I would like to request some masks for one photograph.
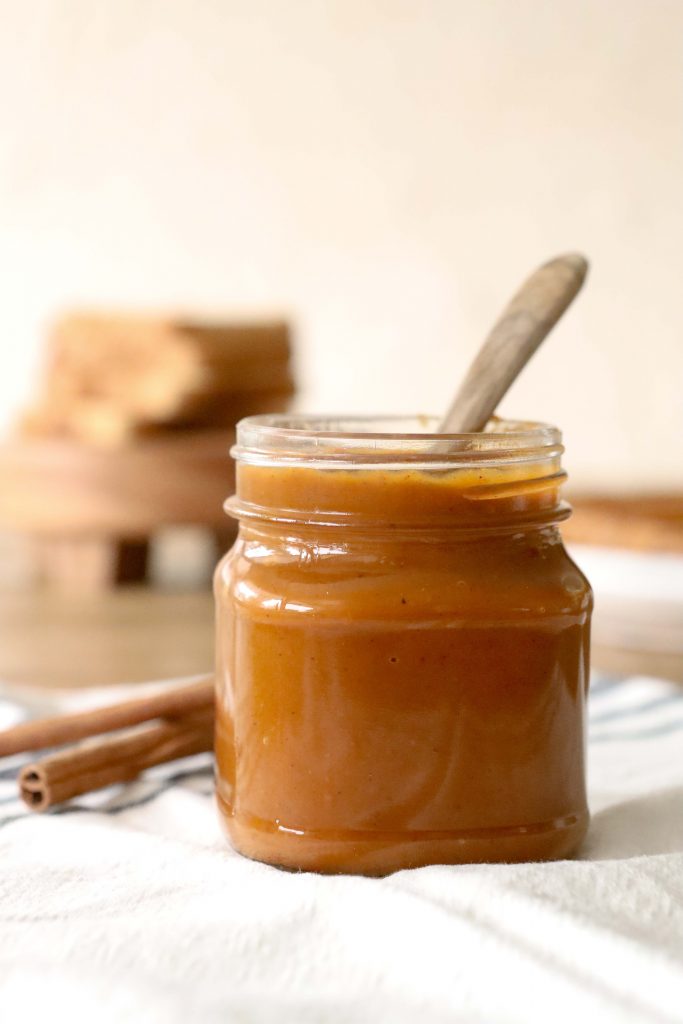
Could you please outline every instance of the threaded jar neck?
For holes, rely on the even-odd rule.
[[[484,433],[443,435],[435,433],[437,422],[433,417],[393,418],[366,417],[346,418],[265,416],[243,419],[237,427],[237,442],[231,451],[237,462],[237,494],[226,503],[226,510],[240,519],[329,526],[385,527],[408,529],[497,529],[559,521],[569,514],[568,506],[560,500],[559,489],[566,478],[561,466],[562,447],[560,430],[545,424],[495,420]]]

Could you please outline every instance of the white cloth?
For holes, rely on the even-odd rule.
[[[662,682],[641,678],[624,681],[597,679],[591,701],[590,800],[594,822],[580,859],[560,863],[423,868],[377,880],[287,873],[243,859],[228,848],[219,831],[211,795],[211,770],[208,757],[176,764],[130,786],[77,801],[74,807],[42,816],[26,815],[14,798],[14,765],[4,761],[0,797],[0,1020],[9,1022],[83,1021],[167,1024],[250,1022],[286,1024],[382,1024],[468,1022],[491,1024],[657,1022],[683,1021],[683,691]],[[4,703],[6,719],[20,714],[13,702]]]

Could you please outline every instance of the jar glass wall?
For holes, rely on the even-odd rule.
[[[560,432],[544,425],[495,422],[493,430],[478,435],[438,436],[433,421],[311,420],[257,416],[238,425],[237,492],[226,508],[241,521],[238,540],[216,571],[218,700],[216,749],[218,803],[232,844],[247,856],[291,868],[376,874],[423,864],[567,857],[578,847],[587,827],[584,756],[591,591],[562,545],[557,525],[570,512],[558,495],[563,479]]]

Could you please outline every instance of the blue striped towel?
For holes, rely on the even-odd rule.
[[[650,678],[595,678],[590,705],[589,780],[592,826],[580,858],[560,863],[423,868],[377,880],[284,873],[240,858],[222,841],[213,807],[210,757],[202,756],[159,768],[133,784],[84,797],[47,815],[29,815],[16,799],[14,776],[21,758],[0,765],[0,1017],[6,1021],[41,1022],[62,1012],[69,1022],[241,1022],[300,1024],[495,1022],[521,1024],[683,1021],[683,689]],[[0,727],[38,710],[33,696],[29,707],[13,698],[0,705]],[[86,696],[89,702],[112,699],[112,690]],[[84,696],[57,700],[71,707]]]

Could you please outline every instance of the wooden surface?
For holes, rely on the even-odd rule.
[[[122,588],[116,591],[80,598],[70,598],[37,590],[0,592],[0,680],[9,683],[25,683],[60,687],[100,685],[188,676],[213,671],[213,602],[211,592],[167,592],[136,588]]]
[[[622,674],[641,674],[670,679],[683,683],[683,605],[676,601],[663,599],[656,602],[612,595],[598,594],[593,618],[592,637],[592,662],[595,667],[607,672]]]

